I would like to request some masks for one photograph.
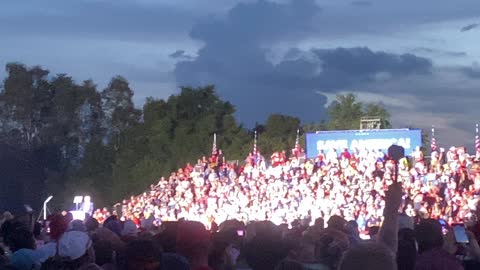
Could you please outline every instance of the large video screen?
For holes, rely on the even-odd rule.
[[[324,131],[306,134],[306,152],[307,158],[316,158],[322,149],[326,154],[333,149],[336,149],[339,154],[344,149],[354,150],[357,149],[382,150],[386,153],[389,147],[395,144],[405,148],[405,155],[410,156],[418,145],[419,148],[422,145],[421,130],[417,129],[388,129],[384,130],[359,130],[337,131]]]

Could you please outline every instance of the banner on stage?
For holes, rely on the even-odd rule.
[[[381,150],[385,153],[391,145],[398,145],[404,147],[406,156],[411,156],[416,148],[422,146],[421,129],[385,129],[383,130],[359,130],[337,131],[324,131],[306,134],[306,150],[307,158],[314,158],[318,156],[322,150],[325,154],[334,149],[339,153],[345,149],[352,151],[356,149]]]

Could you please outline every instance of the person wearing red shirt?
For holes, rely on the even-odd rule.
[[[345,148],[342,153],[341,156],[343,158],[349,160],[351,159],[351,155],[348,150],[348,149]]]
[[[320,163],[321,162],[325,160],[325,155],[323,150],[320,150],[322,151],[318,154],[317,159]]]
[[[287,153],[283,150],[280,155],[280,163],[281,165],[285,165],[287,160],[286,154]]]
[[[278,152],[274,152],[271,157],[272,167],[274,167],[274,168],[280,165],[280,154]]]

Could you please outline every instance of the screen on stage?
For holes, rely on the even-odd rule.
[[[322,131],[314,133],[306,133],[306,150],[307,158],[316,158],[322,149],[326,154],[333,149],[336,149],[339,154],[344,149],[348,149],[351,151],[358,149],[381,150],[387,153],[388,148],[392,145],[398,145],[404,147],[405,151],[405,155],[410,156],[416,148],[422,146],[421,129],[386,129],[382,130],[359,130],[337,131]]]

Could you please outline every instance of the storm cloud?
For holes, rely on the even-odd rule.
[[[277,112],[299,116],[305,122],[317,121],[325,117],[325,105],[339,93],[355,92],[362,101],[382,101],[393,114],[395,127],[410,125],[428,129],[434,123],[439,129],[439,143],[471,142],[471,124],[478,120],[479,109],[476,102],[480,85],[480,70],[475,63],[480,57],[478,46],[470,46],[478,43],[479,36],[475,34],[480,12],[478,0],[439,1],[435,0],[414,1],[350,0],[178,0],[107,0],[49,1],[49,5],[33,0],[18,1],[6,0],[0,11],[0,34],[3,38],[0,44],[0,66],[12,61],[22,62],[28,65],[41,65],[54,73],[67,73],[79,81],[92,78],[102,89],[117,73],[128,78],[135,92],[135,104],[141,107],[147,96],[163,98],[178,92],[178,86],[216,84],[220,95],[237,106],[239,119],[250,126],[256,121],[260,122],[271,113]],[[456,129],[455,133],[447,139],[448,129]],[[0,69],[0,81],[6,73]]]
[[[480,24],[476,23],[474,24],[470,24],[465,26],[461,28],[461,32],[464,32],[472,30],[480,26]]]
[[[461,70],[463,73],[465,75],[470,78],[475,79],[480,79],[480,67],[477,65],[473,65],[475,66],[465,67],[461,68]]]
[[[169,57],[170,57],[174,59],[192,59],[193,57],[189,55],[188,56],[184,50],[178,50],[174,52],[169,55]]]
[[[220,95],[238,105],[238,115],[243,122],[250,126],[257,121],[262,121],[271,112],[281,112],[295,115],[307,122],[325,119],[325,105],[328,97],[318,94],[318,90],[333,93],[341,89],[353,87],[379,80],[388,80],[412,74],[429,75],[432,65],[431,60],[410,54],[395,54],[372,50],[366,47],[322,49],[314,48],[307,50],[292,47],[277,64],[269,60],[270,51],[264,45],[304,36],[314,27],[313,20],[322,10],[312,0],[298,0],[285,3],[262,1],[239,4],[230,11],[225,18],[209,20],[195,26],[190,34],[192,38],[199,40],[206,45],[198,51],[198,57],[190,61],[177,62],[175,73],[177,84],[195,86],[211,83],[216,84]]]
[[[468,54],[466,52],[460,51],[454,51],[442,50],[431,48],[423,47],[420,47],[412,49],[412,52],[417,53],[425,53],[431,55],[438,55],[443,56],[441,55],[452,57],[466,57]]]

